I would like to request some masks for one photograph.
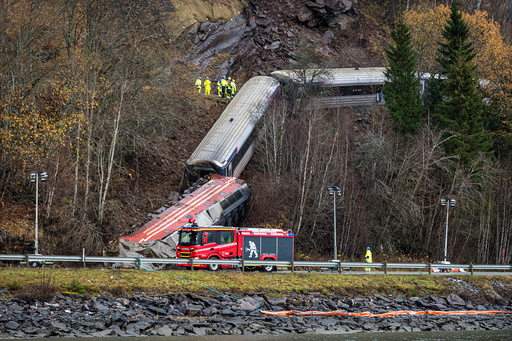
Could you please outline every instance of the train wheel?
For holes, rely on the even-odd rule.
[[[276,266],[270,265],[265,265],[261,266],[260,270],[263,272],[269,272],[276,271]],[[265,261],[271,261],[271,259],[265,259]]]
[[[207,267],[209,271],[217,271],[221,268],[221,264],[208,264]],[[213,260],[217,260],[220,258],[216,257],[212,257],[209,259]]]

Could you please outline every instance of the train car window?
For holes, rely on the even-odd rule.
[[[243,197],[243,194],[239,191],[237,191],[233,193],[232,196],[233,196],[235,201],[237,201]]]
[[[251,132],[251,134],[248,138],[244,143],[238,152],[233,159],[232,163],[233,169],[236,169],[238,165],[242,159],[245,155],[250,146],[252,145],[254,138],[253,134]]]
[[[226,210],[230,205],[229,201],[225,199],[221,201],[220,204],[223,210]]]
[[[235,203],[244,196],[243,195],[240,191],[235,191],[235,192],[231,194],[226,198],[229,203],[229,205],[233,205]]]
[[[378,86],[368,85],[362,85],[358,86],[348,86],[338,87],[333,91],[333,95],[342,96],[350,96],[367,95],[374,94],[377,92]]]

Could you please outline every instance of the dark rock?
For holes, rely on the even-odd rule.
[[[11,330],[17,330],[20,326],[19,324],[13,321],[11,321],[7,322],[3,327],[6,329]]]
[[[111,310],[108,307],[100,303],[96,302],[95,307],[96,310],[101,313],[107,313]]]
[[[219,313],[225,316],[234,316],[235,314],[236,313],[232,310],[227,308],[226,309],[222,309]]]
[[[424,300],[420,299],[421,300],[416,301],[416,303],[419,307],[426,308],[428,309],[432,307],[432,305],[428,303]]]
[[[167,314],[167,310],[153,306],[149,306],[148,309],[150,311],[158,315],[165,315]]]
[[[218,310],[214,307],[209,307],[204,309],[204,316],[209,317],[214,315],[218,313]]]
[[[282,306],[284,307],[286,305],[287,299],[283,297],[279,297],[267,296],[265,297],[269,304],[273,306]]]
[[[155,329],[157,335],[162,336],[172,336],[173,334],[173,330],[167,325],[165,325]]]
[[[319,324],[326,327],[336,325],[337,321],[337,320],[331,317],[327,318],[325,318],[321,320],[320,320]]]
[[[65,331],[69,330],[66,324],[60,322],[54,321],[52,321],[50,322],[51,326],[60,331]]]
[[[452,305],[461,306],[465,306],[465,301],[456,294],[450,294],[447,298],[448,303]]]
[[[445,305],[435,303],[431,305],[432,309],[439,311],[444,311],[448,309]]]
[[[200,314],[203,310],[204,309],[202,305],[192,304],[190,304],[187,309],[186,314],[190,316],[195,316],[200,315]]]
[[[302,8],[301,8],[297,18],[300,22],[307,22],[314,19],[314,13],[310,10],[305,7],[304,7]]]

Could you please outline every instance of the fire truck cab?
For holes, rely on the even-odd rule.
[[[176,249],[177,258],[209,259],[228,259],[232,260],[236,259],[270,261],[293,261],[294,235],[290,232],[279,229],[264,229],[214,226],[203,227],[195,226],[184,226],[179,231],[179,240]],[[211,264],[198,264],[193,267],[207,268],[212,271],[216,271],[222,268],[231,268],[231,265]],[[275,266],[268,265],[266,266],[261,266],[260,270],[267,272],[276,270]],[[190,267],[189,263],[181,265]]]

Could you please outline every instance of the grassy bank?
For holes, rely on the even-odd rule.
[[[215,273],[204,271],[172,271],[150,272],[142,270],[112,269],[61,269],[0,268],[0,289],[6,288],[7,295],[31,297],[39,295],[41,299],[53,297],[55,292],[74,292],[93,296],[104,293],[110,293],[114,295],[129,294],[163,294],[181,292],[189,292],[199,294],[212,293],[206,287],[226,294],[236,294],[265,293],[279,295],[317,292],[324,295],[355,296],[364,296],[377,294],[407,297],[433,295],[445,296],[451,293],[456,293],[463,297],[481,301],[488,301],[500,296],[508,300],[512,300],[512,276],[481,276],[459,275],[440,276],[428,275],[389,275],[377,274],[361,275],[306,273],[281,273],[265,274],[257,272],[245,272],[223,271]],[[463,281],[462,285],[446,278],[456,278]]]

